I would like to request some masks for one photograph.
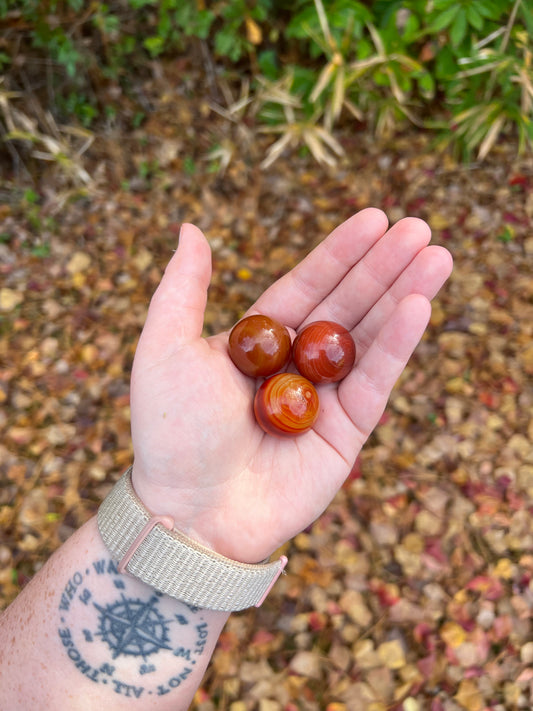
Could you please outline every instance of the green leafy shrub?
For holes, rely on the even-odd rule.
[[[324,117],[326,127],[330,128],[347,112],[358,118],[373,121],[377,131],[384,133],[393,129],[404,116],[419,125],[437,127],[442,139],[457,146],[468,159],[476,149],[481,158],[485,157],[501,133],[509,128],[517,133],[519,150],[532,146],[533,69],[530,38],[533,30],[533,10],[522,0],[494,0],[475,2],[471,0],[412,0],[407,2],[379,0],[365,5],[347,0],[314,0],[294,15],[287,26],[287,35],[299,39],[305,48],[305,56],[313,59],[316,70],[303,94]]]
[[[502,134],[515,135],[520,151],[533,145],[533,64],[532,60],[533,10],[527,0],[299,0],[133,0],[85,3],[79,0],[0,0],[0,20],[6,27],[0,47],[0,60],[8,74],[17,72],[12,47],[19,52],[33,52],[49,61],[48,85],[54,85],[54,109],[88,127],[105,113],[98,101],[98,80],[127,81],[132,63],[141,68],[151,58],[188,52],[191,42],[202,41],[218,63],[250,78],[249,112],[260,127],[280,133],[286,145],[299,141],[316,148],[319,143],[337,153],[332,133],[340,124],[355,120],[372,124],[378,133],[391,132],[405,119],[425,128],[437,129],[442,140],[455,145],[467,159],[474,154],[485,157]]]

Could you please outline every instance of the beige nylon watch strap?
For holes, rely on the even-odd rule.
[[[196,607],[222,611],[236,611],[261,604],[287,563],[287,559],[283,556],[277,561],[255,565],[237,562],[224,557],[192,540],[173,528],[173,520],[169,517],[152,515],[144,506],[133,490],[130,467],[119,480],[99,507],[97,519],[100,534],[112,557],[119,561],[119,569],[136,577],[163,593]]]

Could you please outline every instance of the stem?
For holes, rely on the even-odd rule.
[[[322,31],[327,42],[330,48],[333,50],[335,49],[335,43],[331,34],[327,17],[322,1],[323,0],[315,0],[315,5],[317,12]]]
[[[509,19],[507,23],[500,50],[501,53],[504,53],[509,42],[512,29],[515,22],[517,13],[522,0],[515,0]],[[496,71],[493,71],[489,77],[485,93],[484,100],[489,101],[492,96],[496,79]]]

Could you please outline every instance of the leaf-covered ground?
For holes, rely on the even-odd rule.
[[[100,500],[131,460],[128,385],[131,362],[149,300],[175,245],[181,221],[193,221],[205,230],[213,248],[214,274],[206,320],[206,333],[230,327],[267,284],[291,267],[338,222],[367,205],[383,207],[393,222],[410,213],[429,220],[436,241],[454,253],[456,270],[435,304],[430,328],[393,394],[388,409],[343,489],[320,520],[286,546],[289,568],[261,609],[234,615],[228,623],[193,709],[242,711],[425,711],[530,709],[533,705],[533,232],[533,170],[528,159],[517,160],[511,146],[500,145],[484,165],[463,166],[437,153],[427,138],[411,132],[379,145],[363,131],[342,137],[348,158],[335,169],[321,169],[306,157],[284,156],[267,172],[259,171],[255,145],[215,116],[203,101],[189,102],[160,92],[148,123],[131,136],[107,134],[94,144],[90,168],[99,185],[87,197],[57,203],[63,189],[52,172],[25,196],[6,184],[0,220],[0,607],[6,606],[57,546],[94,513]],[[221,137],[238,148],[225,174],[218,174],[204,157],[211,143]]]

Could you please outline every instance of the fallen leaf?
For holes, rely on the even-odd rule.
[[[2,287],[0,290],[0,311],[7,312],[12,311],[21,304],[24,298],[22,293],[13,289],[6,287]]]
[[[91,263],[91,258],[89,254],[85,252],[78,252],[80,251],[74,253],[66,265],[66,269],[69,274],[73,276],[78,274],[87,270]]]
[[[484,702],[483,697],[474,680],[465,679],[460,682],[458,691],[454,698],[460,706],[468,711],[482,711],[484,708]]]
[[[382,643],[377,649],[377,653],[380,660],[387,668],[393,670],[402,668],[406,663],[405,652],[403,646],[399,640],[392,640]]]

